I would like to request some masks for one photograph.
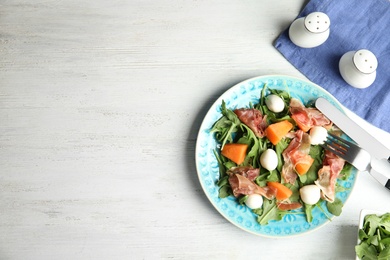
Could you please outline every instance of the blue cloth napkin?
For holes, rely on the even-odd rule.
[[[275,40],[275,46],[284,56],[290,62],[310,80],[324,88],[333,95],[346,107],[372,124],[390,133],[390,0],[311,0],[305,7],[297,18],[305,16],[316,11],[326,13],[330,19],[330,35],[326,42],[317,47],[307,49],[299,47],[292,43],[288,35],[288,28]],[[378,60],[377,76],[375,82],[366,89],[358,89],[350,86],[343,79],[339,71],[338,63],[343,54],[349,51],[355,51],[361,49],[367,49],[374,53]]]

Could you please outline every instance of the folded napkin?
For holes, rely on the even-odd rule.
[[[305,49],[294,45],[288,37],[288,28],[275,40],[275,46],[285,57],[291,63],[310,80],[324,88],[333,95],[346,107],[367,121],[390,133],[390,0],[311,0],[299,14],[298,18],[317,11],[325,13],[330,17],[330,35],[326,42],[317,47]],[[367,49],[374,53],[378,60],[377,76],[375,82],[366,89],[358,89],[350,86],[343,79],[339,71],[338,63],[343,54],[349,51],[355,51],[361,49]]]

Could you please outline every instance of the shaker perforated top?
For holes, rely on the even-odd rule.
[[[376,56],[370,51],[365,49],[361,49],[356,52],[353,57],[353,62],[357,69],[361,72],[366,74],[370,74],[374,72],[377,69],[378,63]]]
[[[324,32],[329,29],[330,25],[330,20],[328,16],[324,13],[320,12],[315,12],[308,14],[305,18],[304,24],[307,30],[313,33],[320,33]]]

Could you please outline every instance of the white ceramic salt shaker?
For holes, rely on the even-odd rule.
[[[297,18],[291,25],[289,31],[289,36],[292,42],[296,45],[303,48],[311,48],[316,47],[324,43],[328,39],[330,32],[330,20],[328,16],[324,13],[320,12],[314,12],[309,14],[305,17]]]
[[[344,80],[350,85],[356,88],[366,88],[370,86],[375,80],[376,76],[376,71],[378,64],[376,56],[370,51],[366,49],[361,49],[356,51],[350,51],[344,54],[341,58],[339,62],[339,67],[340,73]]]

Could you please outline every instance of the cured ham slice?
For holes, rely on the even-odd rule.
[[[228,171],[227,173],[229,176],[233,174],[238,174],[243,176],[247,178],[251,181],[253,181],[259,176],[260,170],[259,168],[254,168],[250,166],[241,166],[239,167],[234,167],[229,170]]]
[[[291,210],[298,209],[302,207],[302,204],[298,202],[278,202],[277,205],[278,209],[283,210]]]
[[[252,109],[240,108],[242,109],[238,109],[234,110],[234,112],[242,123],[243,123],[251,129],[257,137],[262,138],[263,136],[264,138],[266,126],[267,128],[266,116],[263,116],[259,110],[251,108]]]
[[[257,184],[245,177],[239,174],[232,174],[229,178],[229,182],[233,192],[233,196],[237,197],[241,195],[245,195],[258,194],[263,196],[271,200],[275,198],[276,193],[276,189],[272,187],[264,186],[266,187],[261,187],[257,185]]]
[[[335,198],[335,190],[337,179],[339,175],[345,164],[345,160],[339,157],[331,152],[326,150],[323,162],[323,167],[319,170],[318,174],[318,178],[315,183],[321,190],[321,194],[322,198],[330,202],[334,202]]]
[[[332,126],[332,122],[327,118],[318,110],[315,108],[308,108],[303,105],[298,99],[292,98],[290,101],[290,110],[291,116],[297,124],[300,129],[305,132],[309,130],[314,126],[322,126],[327,129],[328,129]]]
[[[295,166],[298,164],[302,164],[309,163],[308,160],[310,149],[310,136],[306,133],[301,130],[295,132],[295,137],[291,141],[287,148],[283,151],[282,155],[284,160],[284,164],[282,168],[282,177],[286,183],[294,184],[297,178],[297,174],[295,171]]]

